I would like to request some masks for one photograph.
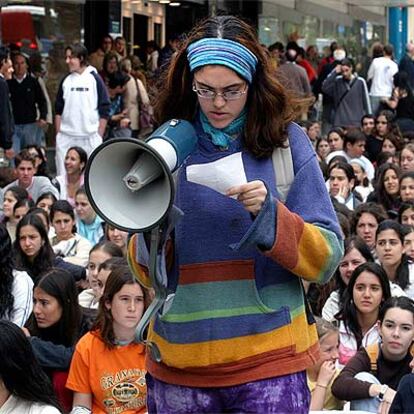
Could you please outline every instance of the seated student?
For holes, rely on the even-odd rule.
[[[64,261],[84,267],[87,265],[90,249],[91,251],[92,246],[88,240],[76,233],[75,216],[73,207],[65,200],[59,200],[53,204],[50,213],[50,219],[55,230],[55,235],[51,240],[52,247],[56,255],[63,258]]]
[[[399,285],[404,291],[409,298],[414,298],[414,264],[409,262],[408,257],[405,253],[405,249],[404,242],[405,232],[402,226],[397,222],[393,220],[384,220],[378,227],[376,233],[376,249],[379,261],[381,265],[384,269],[390,281]]]
[[[374,202],[380,204],[386,211],[390,218],[395,218],[398,214],[399,207],[401,202],[399,196],[399,184],[400,170],[398,165],[391,163],[385,163],[377,170],[378,176],[376,180],[376,190],[370,194],[367,199],[368,202]]]
[[[368,245],[358,236],[353,236],[345,240],[344,247],[344,255],[335,274],[336,288],[330,295],[326,301],[322,309],[322,317],[329,322],[335,320],[335,315],[339,312],[341,303],[343,303],[345,293],[351,276],[354,270],[360,265],[367,262],[374,262],[373,256],[371,254]],[[406,296],[404,292],[399,285],[390,282],[391,296]]]
[[[311,397],[310,410],[316,411],[329,410],[341,410],[343,407],[343,402],[338,400],[332,395],[331,386],[333,381],[339,373],[335,366],[338,357],[339,335],[338,329],[331,323],[321,318],[316,317],[316,324],[320,348],[320,356],[315,365],[307,369],[308,386],[311,392]]]
[[[124,256],[126,256],[127,250],[128,232],[123,231],[118,229],[114,227],[108,223],[105,223],[105,238],[110,241],[114,243],[122,249]]]
[[[14,251],[16,264],[20,269],[24,269],[36,283],[41,274],[53,267],[61,268],[67,270],[72,276],[78,282],[86,278],[86,272],[84,268],[70,263],[64,262],[62,258],[56,256],[50,244],[47,232],[42,220],[35,214],[28,214],[18,223],[16,231],[16,240],[14,244]]]
[[[31,344],[36,357],[42,367],[51,378],[60,401],[66,410],[70,410],[72,397],[64,387],[75,346],[80,337],[88,331],[88,323],[82,312],[77,300],[77,289],[73,277],[66,271],[59,269],[51,269],[40,277],[34,288],[34,299],[33,312],[28,321],[24,330]]]
[[[404,237],[404,252],[408,259],[411,264],[414,260],[414,225],[405,225],[404,227],[403,225]]]
[[[357,410],[377,413],[378,412],[385,413],[392,402],[398,385],[402,377],[411,371],[410,364],[412,359],[411,348],[414,338],[414,302],[407,297],[389,298],[382,306],[378,316],[378,327],[381,341],[366,347],[361,347],[343,369],[332,385],[332,393],[338,398],[351,401],[351,410]]]
[[[13,323],[9,321],[0,320],[0,358],[1,362],[0,367],[0,412],[3,414],[57,414],[61,413],[61,407],[55,395],[51,382],[38,363],[29,342],[20,328]]]
[[[10,321],[21,327],[24,325],[32,311],[33,303],[32,304],[33,282],[29,275],[25,271],[17,270],[14,265],[12,245],[10,237],[4,225],[0,223],[0,319]]]
[[[91,205],[88,198],[83,186],[76,191],[75,200],[75,206],[77,218],[76,224],[78,231],[79,235],[87,239],[93,245],[99,242],[104,235],[103,226],[103,220],[96,214]]]
[[[55,196],[51,193],[50,192],[46,192],[39,197],[36,202],[36,207],[38,207],[44,209],[47,213],[49,216],[52,205],[57,201],[57,200]]]
[[[53,227],[51,227],[49,214],[43,209],[39,207],[33,207],[28,210],[27,214],[34,214],[38,216],[41,219],[44,226],[47,232],[50,241],[55,235],[55,232]]]
[[[406,202],[402,202],[398,213],[398,222],[403,225],[413,226],[414,224],[414,200],[411,200]]]
[[[97,309],[99,302],[99,295],[97,278],[100,265],[107,260],[116,257],[123,257],[122,251],[118,246],[111,242],[105,241],[97,244],[89,251],[89,261],[87,267],[87,276],[88,288],[81,292],[78,299],[81,306],[88,309]]]
[[[400,196],[402,202],[408,202],[414,200],[414,171],[409,171],[404,173],[400,176],[399,186]]]
[[[13,214],[14,220],[16,224],[23,218],[34,205],[33,201],[30,199],[24,199],[26,200],[19,201],[14,205],[13,210]]]
[[[373,180],[375,172],[373,165],[370,160],[363,155],[365,148],[366,140],[366,136],[357,128],[350,128],[344,137],[344,145],[343,150],[335,151],[331,152],[326,158],[326,162],[329,163],[332,158],[339,155],[344,156],[348,162],[352,159],[356,158],[362,161],[364,165],[364,169],[366,173],[369,180]]]
[[[379,339],[379,333],[377,323],[380,306],[383,302],[391,297],[390,286],[389,281],[385,272],[379,265],[375,263],[367,262],[357,267],[353,272],[348,284],[340,312],[334,317],[340,322],[339,329],[340,336],[339,355],[339,364],[344,365],[353,357],[361,345],[366,346],[377,343]]]
[[[145,347],[135,342],[135,330],[149,302],[148,294],[140,285],[132,274],[128,267],[122,266],[111,271],[100,302],[97,320],[91,331],[81,338],[76,347],[70,369],[66,387],[74,392],[73,407],[72,413],[78,412],[100,414],[107,413],[110,406],[112,412],[128,414],[146,412]],[[83,407],[83,411],[77,410]]]
[[[40,195],[46,192],[52,192],[58,199],[59,193],[48,178],[43,176],[35,176],[36,171],[35,164],[35,160],[28,150],[23,150],[18,154],[16,155],[15,160],[17,179],[5,187],[1,193],[0,191],[0,205],[3,201],[3,197],[7,190],[12,187],[17,186],[21,187],[27,190],[27,191],[32,199],[35,203]]]
[[[75,208],[75,196],[76,192],[84,183],[84,172],[86,165],[88,156],[86,151],[80,147],[75,146],[68,149],[65,156],[64,162],[65,174],[56,177],[52,182],[58,189],[60,193],[60,200],[67,200]]]
[[[97,295],[98,301],[103,294],[107,280],[111,272],[115,269],[122,266],[128,266],[128,262],[127,262],[126,258],[116,257],[107,260],[99,265],[97,277],[96,276],[97,282]]]
[[[377,258],[375,248],[375,235],[379,224],[387,218],[386,212],[382,206],[374,202],[368,202],[360,205],[354,212],[351,222],[351,233],[357,235],[366,242],[371,252],[375,260]]]
[[[368,179],[365,170],[365,166],[363,162],[358,158],[354,158],[349,161],[349,163],[352,167],[354,171],[355,177],[355,191],[362,196],[362,202],[366,202],[367,198],[370,193],[374,191],[374,189],[372,185]]]
[[[339,202],[345,205],[349,209],[353,211],[356,207],[362,203],[361,195],[354,193],[355,179],[354,169],[347,163],[339,162],[329,168],[329,194]]]
[[[7,191],[4,192],[4,198],[2,207],[3,215],[1,220],[6,226],[12,241],[14,241],[16,228],[17,223],[13,215],[13,209],[16,203],[29,198],[28,192],[24,189],[20,187],[14,186],[16,187],[9,187]]]

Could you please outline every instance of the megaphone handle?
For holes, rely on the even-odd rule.
[[[138,341],[142,343],[147,344],[152,357],[157,362],[161,362],[161,355],[156,344],[145,340],[145,331],[152,318],[153,318],[164,304],[167,296],[167,288],[160,283],[157,274],[159,256],[158,253],[159,243],[161,231],[159,226],[156,226],[151,232],[150,254],[149,263],[149,276],[155,295],[150,305],[142,317],[137,327],[135,336]]]

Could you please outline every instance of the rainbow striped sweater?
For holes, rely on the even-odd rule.
[[[162,356],[161,364],[147,358],[147,369],[156,378],[169,383],[196,387],[229,386],[301,371],[314,363],[318,355],[318,342],[312,316],[306,311],[304,295],[300,278],[314,282],[324,283],[331,277],[342,255],[342,242],[339,228],[317,160],[308,138],[296,124],[291,124],[288,129],[295,175],[285,204],[278,201],[272,159],[256,159],[243,149],[241,143],[236,139],[226,151],[218,150],[204,133],[200,133],[198,147],[185,163],[179,174],[175,203],[184,213],[183,219],[177,224],[172,235],[173,259],[167,271],[169,292],[174,293],[172,302],[150,325],[148,339],[157,344]],[[270,191],[258,217],[252,217],[238,201],[223,195],[207,187],[186,181],[186,166],[212,162],[240,151],[248,181],[261,179]],[[129,242],[129,261],[134,272],[144,286],[149,286],[145,260],[148,255],[142,235],[134,235]]]

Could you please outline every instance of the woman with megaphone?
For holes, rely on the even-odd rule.
[[[334,272],[342,255],[341,233],[310,141],[300,127],[292,122],[308,102],[292,97],[275,74],[269,57],[257,38],[254,29],[236,17],[220,16],[206,19],[192,31],[172,61],[156,106],[157,121],[161,123],[173,118],[187,120],[193,124],[198,136],[197,147],[178,171],[175,205],[185,213],[165,242],[167,256],[162,271],[168,275],[168,297],[166,303],[150,325],[147,338],[152,350],[147,360],[148,411],[165,413],[216,412],[308,412],[310,396],[306,380],[306,369],[313,365],[318,356],[318,339],[313,318],[306,306],[301,279],[319,283],[325,283]],[[129,244],[129,257],[132,268],[143,285],[150,287],[146,270],[148,254],[144,237],[140,234],[133,236]],[[289,147],[294,176],[285,203],[278,189],[283,177],[276,177],[275,170],[286,172],[272,160],[276,148]]]

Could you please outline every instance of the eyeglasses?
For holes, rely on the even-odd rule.
[[[247,84],[243,91],[239,90],[233,91],[227,91],[220,93],[210,89],[198,88],[194,84],[192,90],[201,98],[214,100],[217,96],[221,96],[224,100],[228,101],[240,99],[243,95],[247,93]]]

